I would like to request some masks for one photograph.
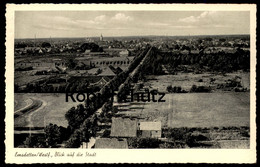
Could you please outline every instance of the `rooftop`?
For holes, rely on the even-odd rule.
[[[102,72],[99,74],[97,75],[100,76],[115,76],[116,74],[109,68],[104,68]]]
[[[140,122],[140,130],[161,130],[161,122]]]
[[[137,120],[132,120],[128,118],[126,119],[121,118],[117,118],[113,117],[112,120],[111,132],[110,136],[117,137],[136,137],[137,133]]]

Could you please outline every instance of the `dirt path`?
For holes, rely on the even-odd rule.
[[[19,109],[14,112],[15,114],[24,110],[27,108],[30,108],[28,107],[32,106],[33,102],[34,101],[30,98],[25,100],[26,104],[26,106],[22,107],[24,108]],[[16,103],[17,104],[18,104],[17,100]]]
[[[41,101],[41,105],[37,108],[36,107],[32,113],[31,111],[28,115],[28,119],[27,117],[28,122],[27,126],[30,127],[34,127],[32,120],[32,116],[37,112],[43,109],[47,104],[47,102],[42,100],[36,99],[32,99],[36,101]]]
[[[14,121],[15,127],[28,127],[28,123],[32,128],[31,117],[31,115],[36,111],[37,111],[42,107],[43,101],[37,99],[31,98],[29,99],[27,99],[27,105],[21,109],[15,111],[14,115],[15,119]]]

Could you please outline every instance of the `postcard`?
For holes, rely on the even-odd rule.
[[[248,4],[99,4],[6,4],[6,97],[5,101],[6,109],[5,127],[6,163],[24,164],[39,163],[256,163],[256,5]]]

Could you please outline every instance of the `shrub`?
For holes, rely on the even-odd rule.
[[[129,148],[157,148],[161,147],[159,145],[161,144],[160,140],[153,138],[129,138],[128,141]]]
[[[243,137],[250,137],[250,135],[249,131],[245,130],[241,130],[243,131],[240,131],[240,135]]]
[[[103,133],[101,137],[105,138],[110,137],[110,135],[111,131],[107,129],[105,129],[105,131]]]
[[[179,86],[174,86],[173,88],[170,84],[169,86],[166,87],[168,88],[166,88],[169,93],[186,93],[186,91],[185,90],[181,90],[183,89]]]
[[[198,87],[195,85],[193,85],[190,90],[190,92],[210,92],[211,91],[211,87],[202,86],[198,86]]]

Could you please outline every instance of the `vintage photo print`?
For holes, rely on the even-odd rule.
[[[209,5],[199,4],[55,4],[6,4],[6,97],[5,101],[6,109],[6,141],[6,163],[165,163],[256,163],[256,9],[256,5],[242,4],[213,4]]]

